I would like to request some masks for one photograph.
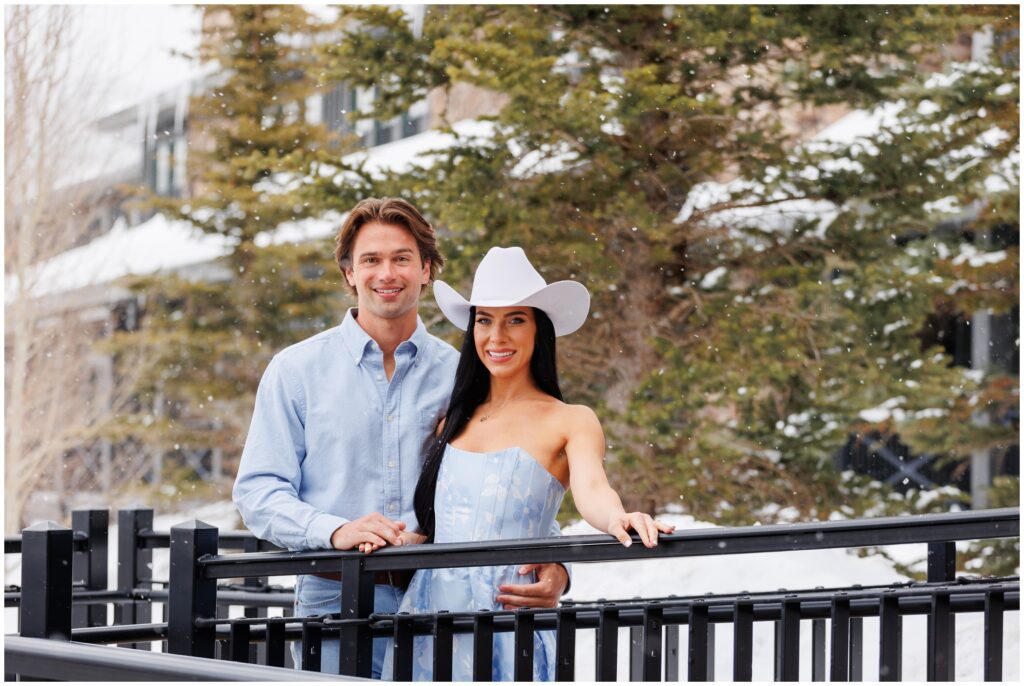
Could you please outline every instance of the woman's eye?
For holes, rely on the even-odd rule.
[[[510,320],[510,324],[517,325],[525,323],[525,319],[519,317],[515,317]]]
[[[476,324],[479,324],[484,325],[489,324],[489,319],[485,318],[479,318],[476,320]]]

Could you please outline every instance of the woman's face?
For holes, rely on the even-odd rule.
[[[492,376],[500,378],[511,378],[521,373],[529,373],[529,367],[533,352],[537,327],[533,308],[524,306],[477,308],[474,323],[474,338],[477,354]]]

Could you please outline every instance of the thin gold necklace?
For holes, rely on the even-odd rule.
[[[502,410],[510,401],[512,397],[508,397],[498,408],[484,415],[479,418],[479,422],[483,422],[487,420]]]

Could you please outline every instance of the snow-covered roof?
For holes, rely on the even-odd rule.
[[[122,277],[166,272],[211,261],[229,254],[233,246],[233,240],[223,236],[203,233],[186,221],[175,221],[158,214],[143,223],[129,227],[122,218],[117,221],[111,231],[85,245],[65,252],[39,265],[31,275],[29,289],[35,298],[112,282]],[[455,140],[454,135],[437,130],[431,130],[410,137],[354,153],[345,158],[346,163],[356,164],[362,162],[369,173],[408,171],[414,164],[430,164],[430,151],[450,147]],[[325,237],[334,233],[343,219],[341,214],[329,213],[319,218],[283,223],[274,230],[258,235],[255,242],[259,246],[289,242],[297,243]],[[458,137],[488,136],[492,130],[491,123],[467,120],[453,126]],[[16,296],[19,285],[16,278],[9,275],[6,280],[7,302]]]

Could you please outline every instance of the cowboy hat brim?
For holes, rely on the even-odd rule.
[[[469,327],[470,307],[509,307],[521,305],[535,307],[545,312],[552,322],[556,336],[563,336],[574,332],[582,326],[589,312],[590,294],[582,284],[574,281],[561,281],[550,284],[523,298],[512,300],[495,300],[472,302],[464,298],[444,281],[434,281],[434,297],[444,316],[462,331]]]

